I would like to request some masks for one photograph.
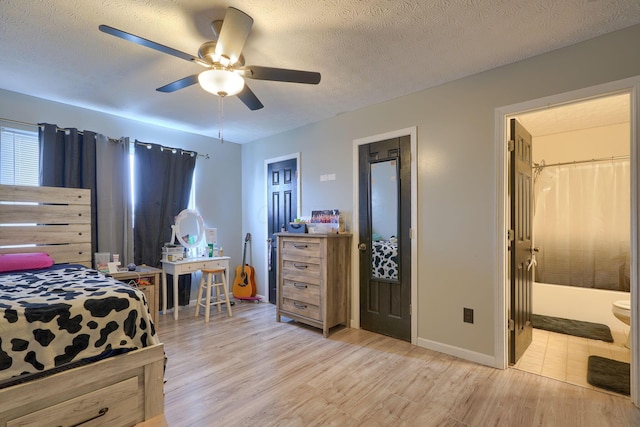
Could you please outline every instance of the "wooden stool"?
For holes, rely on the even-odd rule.
[[[210,311],[210,307],[217,304],[218,312],[221,312],[221,305],[226,304],[228,316],[232,317],[231,307],[227,285],[225,269],[216,269],[212,270],[202,270],[202,274],[196,302],[195,318],[199,316],[200,305],[205,308],[205,321],[209,323]],[[220,274],[221,282],[216,282],[216,275]],[[206,291],[205,300],[206,301],[202,302],[203,292]],[[212,293],[216,292],[212,300]],[[221,287],[222,292],[219,291]]]

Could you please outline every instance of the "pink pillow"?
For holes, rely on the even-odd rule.
[[[0,254],[0,273],[5,272],[24,270],[28,270],[48,268],[54,264],[54,260],[46,253],[42,252],[34,252],[31,253]]]

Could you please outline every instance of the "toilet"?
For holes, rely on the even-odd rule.
[[[621,300],[612,302],[612,312],[615,317],[627,325],[630,325],[630,300]],[[628,348],[630,348],[631,331],[629,333],[628,339],[625,345]]]

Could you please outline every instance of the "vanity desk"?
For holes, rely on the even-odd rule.
[[[186,274],[190,274],[203,269],[215,269],[224,268],[228,287],[230,282],[229,273],[229,261],[230,257],[226,256],[220,257],[201,257],[185,258],[179,261],[162,261],[162,293],[163,301],[162,310],[163,316],[167,312],[167,274],[171,274],[173,278],[174,319],[178,321],[178,313],[179,309],[178,300],[178,276]]]

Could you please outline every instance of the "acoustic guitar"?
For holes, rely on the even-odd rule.
[[[255,297],[257,291],[255,281],[255,269],[246,263],[246,252],[247,244],[251,239],[251,234],[247,233],[245,238],[244,245],[242,264],[236,267],[236,273],[232,289],[234,297],[240,299],[244,298]]]

